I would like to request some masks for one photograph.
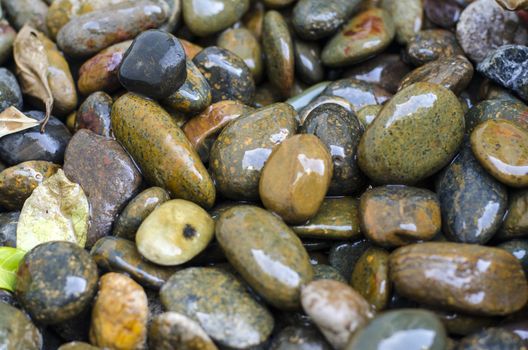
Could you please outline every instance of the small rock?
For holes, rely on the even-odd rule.
[[[463,338],[458,345],[456,349],[459,350],[524,350],[527,348],[521,337],[514,333],[500,328],[489,328],[467,337]]]
[[[200,36],[207,36],[228,28],[240,19],[249,8],[250,0],[202,0],[198,1],[190,0],[182,0],[182,4],[183,20],[193,34]]]
[[[439,29],[421,30],[409,43],[405,53],[410,62],[416,66],[421,66],[429,62],[435,61],[435,60],[464,54],[463,50],[458,44],[456,36],[450,31]]]
[[[89,95],[80,106],[75,118],[75,130],[87,129],[99,135],[107,137],[111,137],[111,113],[113,101],[112,97],[106,93],[101,91],[97,91]]]
[[[8,69],[4,68],[0,68],[0,112],[6,109],[11,106],[13,106],[20,110],[22,109],[23,105],[23,99],[21,90],[17,80],[15,76]]]
[[[43,344],[43,340],[40,332],[26,315],[18,309],[3,302],[0,302],[0,334],[3,334],[0,338],[0,347],[7,350],[15,349],[34,350],[40,350]]]

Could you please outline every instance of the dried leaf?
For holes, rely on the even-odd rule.
[[[10,291],[14,291],[14,288],[16,280],[16,275],[19,265],[25,254],[25,252],[19,249],[8,247],[0,247],[0,289],[4,289]]]
[[[25,25],[19,32],[16,37],[13,46],[14,58],[16,65],[17,73],[22,89],[24,93],[41,101],[45,104],[46,117],[43,121],[41,127],[42,133],[49,119],[53,105],[53,98],[48,79],[48,70],[49,64],[44,45],[38,37],[39,33],[29,25]]]
[[[67,241],[75,243],[84,248],[86,243],[89,220],[89,206],[87,198],[81,186],[68,180],[60,168],[57,173],[38,186],[24,204],[20,216],[17,228],[17,248],[27,251],[42,243],[52,241]]]
[[[16,107],[12,106],[0,113],[0,138],[7,135],[31,128],[36,126],[40,123],[38,120],[28,117],[21,112],[16,108]]]

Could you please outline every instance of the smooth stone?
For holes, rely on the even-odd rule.
[[[304,90],[299,94],[288,99],[285,102],[291,105],[298,113],[307,106],[322,93],[330,83],[329,81],[325,81],[314,85]]]
[[[330,265],[339,271],[344,278],[348,281],[350,280],[353,270],[357,262],[366,250],[371,247],[371,243],[366,239],[361,239],[351,243],[337,243],[330,249],[328,258]]]
[[[245,285],[232,274],[223,269],[206,267],[204,268],[189,268],[178,272],[172,276],[162,288],[160,293],[162,303],[166,310],[180,313],[198,322],[207,334],[220,346],[235,349],[245,349],[262,344],[267,340],[272,331],[274,323],[273,317],[264,306],[255,301],[247,291]]]
[[[528,299],[528,286],[520,262],[510,253],[498,248],[486,247],[472,244],[427,242],[399,248],[392,253],[390,259],[390,268],[391,278],[398,293],[410,299],[429,305],[479,315],[506,315],[517,311],[523,307]]]
[[[326,146],[317,136],[309,134],[299,134],[285,140],[273,150],[263,168],[259,183],[259,193],[261,201],[267,209],[277,214],[286,222],[292,224],[301,224],[315,216],[319,209],[329,188],[333,172],[333,165],[331,156]]]
[[[450,91],[439,85],[420,82],[407,87],[394,96],[384,107],[363,135],[360,142],[358,152],[358,161],[360,168],[376,183],[390,183],[411,184],[431,176],[446,165],[456,153],[462,141],[464,134],[464,120],[462,108],[455,95]]]
[[[209,46],[194,57],[193,61],[205,78],[211,88],[212,100],[213,103],[225,100],[238,100],[246,104],[251,105],[253,101],[255,92],[255,85],[251,71],[241,58],[235,54],[223,48],[215,46]]]
[[[465,243],[478,243],[483,244],[491,239],[500,226],[508,205],[507,192],[506,188],[497,181],[482,168],[467,145],[463,145],[461,152],[439,177],[436,184],[436,188],[442,212],[443,228],[444,233],[451,239]]]
[[[148,288],[158,289],[178,270],[173,268],[168,268],[156,265],[144,260],[138,251],[134,242],[121,238],[111,237],[104,237],[97,241],[91,250],[91,254],[94,260],[102,271],[123,273],[128,275],[141,285]]]
[[[427,19],[434,24],[441,27],[446,29],[450,29],[454,27],[458,21],[463,10],[463,4],[458,0],[424,0],[424,13]]]
[[[208,213],[198,205],[192,202],[180,199],[176,199],[165,202],[155,209],[141,224],[136,235],[136,245],[141,255],[150,261],[163,266],[173,266],[180,265],[188,261],[205,249],[212,239],[214,234],[215,223]]]
[[[147,320],[149,311],[148,306],[147,297],[143,288],[126,275],[111,272],[102,276],[100,280],[99,289],[92,311],[92,317],[90,329],[90,343],[102,348],[121,349],[143,349],[146,342],[147,334]]]
[[[528,241],[523,239],[516,239],[499,244],[497,247],[505,250],[509,252],[518,259],[521,264],[526,275],[528,275]]]
[[[488,328],[470,336],[463,338],[458,345],[456,349],[459,350],[522,350],[527,348],[521,337],[514,333],[500,328]]]
[[[106,93],[101,91],[97,91],[89,95],[80,106],[76,114],[75,123],[75,130],[87,129],[99,135],[107,137],[111,137],[111,113],[113,101],[112,97]]]
[[[131,200],[119,215],[119,216],[115,221],[113,227],[113,235],[119,237],[134,241],[135,239],[136,233],[142,223],[150,214],[153,210],[157,208],[162,204],[170,199],[169,194],[163,189],[159,187],[150,187],[140,193]]]
[[[317,265],[313,265],[314,275],[313,280],[326,280],[330,279],[331,280],[335,280],[343,283],[347,283],[347,282],[338,270],[333,267],[329,265],[321,264],[315,264]]]
[[[410,62],[416,66],[421,66],[429,62],[436,61],[434,60],[465,54],[458,43],[455,34],[449,31],[441,29],[421,30],[409,43],[405,51],[406,57]]]
[[[186,316],[175,312],[167,312],[155,317],[152,321],[149,328],[149,347],[153,349],[162,350],[193,350],[197,349],[206,350],[217,350],[216,346],[199,324]]]
[[[475,316],[453,311],[432,309],[432,310],[440,319],[444,325],[448,334],[456,336],[465,336],[479,331],[483,329],[497,324],[498,319],[497,317],[481,316]]]
[[[346,111],[350,113],[354,113],[354,106],[348,101],[344,97],[332,96],[320,95],[312,101],[299,111],[298,120],[301,126],[304,124],[306,120],[313,110],[317,108],[322,105],[333,104],[343,107]]]
[[[374,313],[369,304],[360,294],[346,284],[332,280],[318,280],[310,283],[302,288],[301,297],[303,309],[312,319],[331,345],[336,349],[343,349],[351,335],[361,328],[367,325],[374,316]]]
[[[18,269],[15,291],[17,299],[34,320],[44,324],[54,324],[66,321],[85,311],[89,306],[96,292],[98,279],[97,266],[91,256],[84,250],[71,242],[48,242],[39,245],[28,252],[24,257]]]
[[[340,198],[325,198],[322,203],[316,215],[304,223],[292,227],[293,231],[302,238],[331,239],[353,239],[361,237],[359,222],[359,203],[357,199],[350,197],[342,197]]]
[[[405,63],[400,57],[400,55],[383,53],[358,65],[356,65],[346,70],[343,76],[346,78],[350,78],[361,81],[378,85],[390,93],[396,93],[401,81],[411,70],[410,66]]]
[[[467,87],[473,78],[474,68],[470,61],[462,55],[458,55],[450,57],[440,58],[433,61],[429,62],[414,70],[405,76],[400,83],[399,90],[401,90],[417,82],[427,82],[437,84],[449,89],[458,96]]]
[[[432,312],[419,309],[402,309],[387,312],[380,315],[373,320],[369,325],[353,335],[345,348],[347,350],[377,350],[385,347],[392,350],[447,350],[447,335],[445,329],[439,319]]]
[[[441,229],[441,213],[439,200],[434,193],[428,190],[414,187],[387,185],[389,186],[376,187],[366,192],[361,196],[360,207],[360,216],[361,230],[367,238],[379,246],[391,248],[418,242],[431,240]]]
[[[423,17],[423,0],[381,0],[381,8],[382,8],[392,15],[393,20],[396,30],[396,39],[401,44],[408,44],[422,28],[424,20]]]
[[[368,105],[360,109],[356,114],[358,119],[362,125],[365,130],[375,119],[383,107],[384,106],[378,105]]]
[[[72,181],[81,185],[88,199],[91,209],[91,215],[86,246],[91,247],[99,239],[110,234],[113,223],[124,206],[139,190],[142,180],[141,175],[135,166],[134,162],[123,148],[117,141],[96,134],[84,128],[76,133],[68,145],[65,156],[64,171],[67,177]]]
[[[182,7],[181,0],[164,0],[168,6],[168,17],[166,21],[159,27],[159,29],[168,33],[173,33],[177,27],[178,27],[182,24],[181,15],[182,11]]]
[[[522,238],[528,236],[528,191],[524,190],[517,190],[509,194],[509,202],[507,212],[502,224],[494,238],[501,240],[507,240],[517,238]]]
[[[178,90],[184,83],[187,77],[186,56],[183,48],[178,39],[171,34],[158,30],[148,30],[138,35],[134,40],[124,55],[118,73],[119,80],[125,89],[154,99],[163,99],[168,97]]]
[[[225,31],[218,37],[217,46],[224,48],[234,53],[244,60],[245,63],[252,73],[255,82],[259,82],[261,80],[264,67],[263,68],[262,52],[261,45],[257,39],[248,28],[237,28],[235,29],[229,29]]]
[[[280,331],[274,338],[270,346],[270,350],[332,350],[331,346],[316,328],[308,326],[287,326]]]
[[[292,22],[294,29],[301,38],[312,41],[320,39],[331,35],[341,27],[352,14],[359,4],[360,0],[342,0],[330,1],[308,0],[299,0],[295,5],[293,9]]]
[[[48,12],[48,6],[43,0],[2,0],[1,2],[4,12],[2,17],[6,17],[17,31],[21,29],[25,24],[29,25],[47,35],[46,17]]]
[[[476,158],[480,163],[490,174],[503,183],[512,187],[526,187],[528,184],[528,131],[524,129],[514,122],[506,120],[487,120],[476,127],[472,132],[470,137],[471,143],[471,147]]]
[[[277,103],[244,115],[226,126],[213,145],[210,158],[210,167],[216,182],[217,189],[224,197],[235,200],[258,200],[258,185],[262,170],[274,147],[295,133],[297,126],[295,110],[289,104]]]
[[[307,253],[300,240],[295,234],[282,220],[266,210],[254,206],[240,205],[223,212],[216,223],[216,238],[228,260],[254,290],[271,304],[280,309],[297,309],[300,304],[300,290],[302,285],[311,281],[313,277],[313,270]],[[271,270],[267,268],[271,263],[275,267]],[[285,279],[285,274],[290,277]],[[244,239],[239,239],[243,235]]]
[[[523,65],[528,59],[528,47],[521,45],[504,45],[489,53],[477,66],[477,70],[486,77],[502,86],[512,90],[520,96],[524,101],[528,100],[528,69]]]
[[[372,57],[385,50],[390,44],[395,36],[395,26],[389,13],[383,9],[377,8],[372,8],[356,15],[327,43],[322,52],[321,58],[323,63],[327,66],[332,67],[339,67],[348,66],[365,60]]]
[[[6,68],[0,68],[0,112],[6,109],[11,106],[13,106],[20,110],[22,109],[23,105],[23,99],[21,90],[18,82],[14,74]]]
[[[192,33],[201,37],[205,37],[220,31],[229,27],[239,20],[249,8],[250,0],[182,0],[183,20]]]
[[[298,75],[299,79],[308,84],[316,84],[323,81],[325,72],[321,60],[321,52],[320,45],[314,42],[304,41],[295,37],[294,42],[294,52],[295,70]]]
[[[57,164],[62,164],[66,148],[71,138],[71,133],[63,123],[55,117],[51,116],[45,128],[45,133],[40,133],[40,125],[12,134],[5,136],[0,139],[0,160],[6,164],[12,166],[26,161],[35,160],[39,160],[51,162]],[[46,117],[42,111],[31,111],[24,113],[29,117],[41,121]]]
[[[54,174],[60,167],[53,163],[45,161],[27,161],[3,170],[0,174],[0,206],[10,211],[16,211],[21,210],[24,203],[36,187]]]
[[[354,112],[358,111],[362,108],[368,105],[381,105],[388,101],[392,96],[391,94],[380,87],[374,84],[348,78],[335,81],[328,85],[321,95],[342,97],[350,103],[353,107]]]
[[[17,34],[14,28],[12,28],[7,20],[3,19],[0,22],[0,64],[4,64],[12,55],[12,51],[13,43]]]
[[[74,341],[66,344],[61,345],[57,350],[99,350],[99,348],[83,342]]]
[[[112,127],[116,137],[133,158],[150,184],[164,188],[173,197],[190,200],[207,208],[212,207],[216,195],[213,183],[205,167],[201,162],[197,154],[183,132],[177,125],[173,118],[158,104],[134,94],[127,93],[119,98],[113,105],[112,114]]]
[[[365,298],[376,311],[386,309],[390,301],[392,289],[392,284],[389,278],[389,253],[383,249],[372,247],[365,251],[354,266],[350,281],[352,288]]]
[[[262,36],[263,51],[266,57],[267,78],[283,97],[290,97],[291,90],[294,83],[295,65],[293,41],[287,24],[283,16],[278,11],[268,11],[264,18]]]
[[[464,9],[457,24],[456,32],[458,41],[469,59],[477,63],[479,63],[491,52],[501,46],[508,44],[525,44],[528,40],[528,31],[514,12],[507,11],[500,7],[495,0],[475,0]]]
[[[526,130],[528,130],[528,106],[520,102],[516,101],[493,99],[495,100],[485,100],[472,107],[465,116],[466,122],[466,132],[469,134],[480,124],[488,120],[492,120],[503,119],[515,122]]]
[[[29,318],[20,310],[4,302],[0,302],[0,348],[8,350],[14,350],[18,349],[22,350],[41,350],[43,343],[42,335]]]
[[[16,248],[16,235],[17,225],[19,220],[20,212],[6,212],[4,213],[0,213],[0,247],[4,246]]]

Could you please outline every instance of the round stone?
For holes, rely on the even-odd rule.
[[[244,60],[245,63],[251,71],[255,82],[259,82],[262,78],[263,64],[263,59],[261,45],[257,39],[252,33],[251,31],[245,28],[238,28],[234,29],[230,29],[223,32],[218,38],[217,45],[226,49],[234,53]]]
[[[239,20],[249,8],[250,0],[183,0],[182,4],[183,20],[193,34],[200,36],[207,36],[213,34],[229,27]]]
[[[458,44],[456,36],[450,31],[439,29],[422,30],[414,37],[408,45],[405,53],[408,60],[416,66],[420,66],[438,59],[450,57],[464,54],[463,50]]]
[[[75,120],[75,130],[88,129],[101,136],[110,137],[111,133],[111,112],[113,101],[112,97],[106,93],[101,91],[97,91],[89,95],[79,107]]]

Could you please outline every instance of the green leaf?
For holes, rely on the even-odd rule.
[[[25,254],[23,250],[18,249],[9,247],[0,247],[0,289],[4,289],[10,291],[14,291],[14,288],[16,280],[16,274],[20,263]]]

